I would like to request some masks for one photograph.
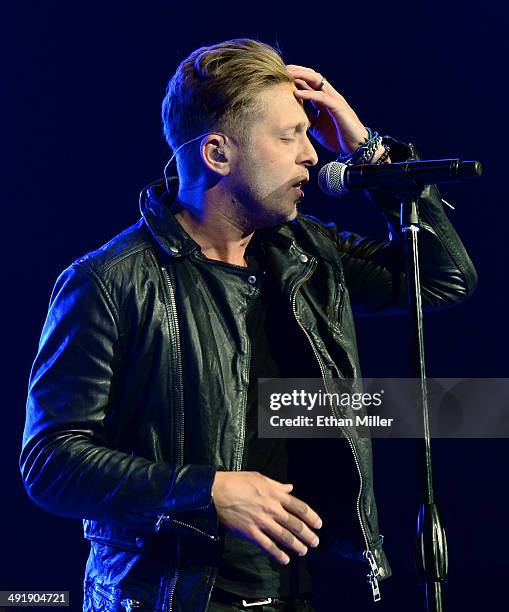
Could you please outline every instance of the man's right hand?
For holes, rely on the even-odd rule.
[[[301,556],[306,554],[308,547],[316,547],[319,541],[318,536],[309,528],[319,529],[323,523],[317,513],[304,502],[290,494],[294,485],[281,483],[256,472],[235,472],[217,471],[212,488],[214,502],[220,523],[229,531],[242,536],[252,541],[284,566],[291,560],[288,555],[277,546],[279,544]]]

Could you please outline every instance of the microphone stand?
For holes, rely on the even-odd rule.
[[[441,523],[434,496],[431,445],[423,336],[423,323],[419,267],[418,236],[420,229],[418,213],[418,200],[425,184],[437,182],[458,182],[464,179],[479,177],[482,173],[482,164],[477,161],[465,161],[458,159],[397,162],[384,167],[385,178],[383,188],[401,199],[400,222],[404,245],[408,295],[408,309],[411,326],[410,331],[412,376],[420,381],[419,400],[422,409],[423,427],[423,439],[418,441],[418,450],[422,463],[423,500],[418,515],[416,540],[418,555],[417,563],[420,576],[425,585],[426,612],[443,612],[442,583],[447,579],[448,563],[446,535]],[[332,161],[321,169],[319,175],[319,184],[325,192],[336,196],[351,188],[363,188],[367,189],[379,187],[381,166],[364,164],[349,168],[346,177],[347,165]]]
[[[422,186],[410,181],[412,185],[410,192],[401,195],[400,221],[404,244],[410,324],[411,358],[412,377],[420,379],[420,402],[422,409],[424,437],[419,442],[418,455],[423,459],[423,499],[417,518],[417,557],[418,572],[425,586],[425,611],[430,612],[443,612],[442,583],[446,578],[448,565],[446,535],[441,523],[434,496],[433,483],[431,444],[427,395],[425,360],[423,337],[423,323],[419,264],[418,241],[419,227],[417,187],[422,192]]]

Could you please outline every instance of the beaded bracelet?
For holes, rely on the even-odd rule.
[[[365,145],[366,149],[360,159],[358,163],[367,164],[371,163],[379,147],[382,143],[382,138],[378,136],[374,140],[370,141],[369,145]]]
[[[376,131],[371,130],[371,128],[366,127],[368,134],[368,136],[352,153],[337,157],[337,161],[348,165],[361,164],[369,164],[373,159],[379,147],[382,143],[382,139]]]

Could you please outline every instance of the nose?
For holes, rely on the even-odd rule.
[[[318,156],[315,149],[312,144],[306,133],[301,153],[299,157],[299,164],[303,164],[306,166],[315,166],[318,162]]]

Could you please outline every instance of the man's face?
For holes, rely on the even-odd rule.
[[[293,219],[297,214],[297,204],[303,198],[302,185],[296,183],[308,180],[308,167],[316,164],[318,160],[316,152],[309,139],[307,133],[309,122],[303,107],[293,94],[295,87],[288,82],[265,89],[259,95],[262,111],[250,128],[249,145],[240,147],[229,176],[231,191],[237,206],[241,208],[238,212],[245,216],[247,224],[257,228],[279,224]]]

